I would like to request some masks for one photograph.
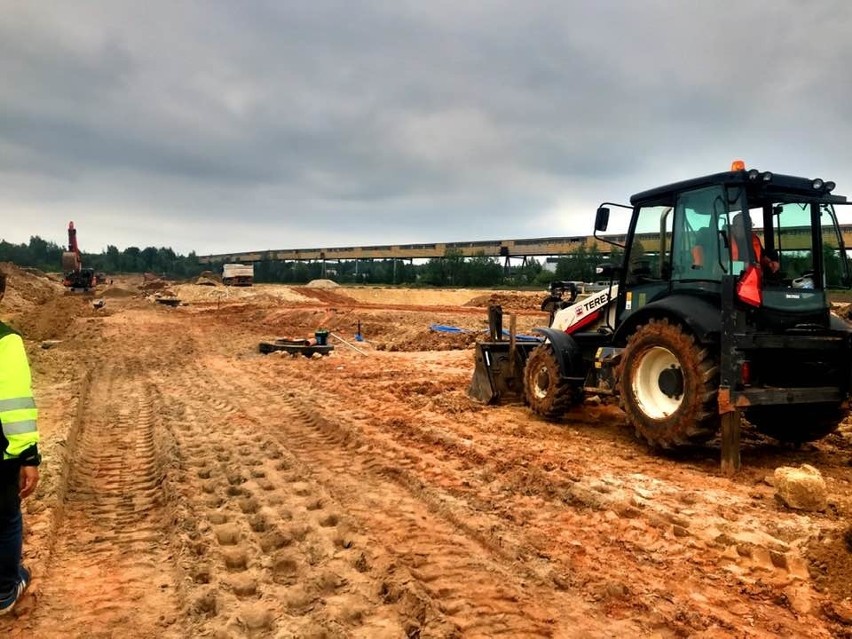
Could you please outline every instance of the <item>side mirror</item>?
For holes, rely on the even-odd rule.
[[[596,213],[595,226],[595,230],[599,232],[603,232],[607,230],[610,211],[610,209],[606,207],[599,207]]]

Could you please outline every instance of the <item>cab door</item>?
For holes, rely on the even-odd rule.
[[[674,217],[672,207],[668,206],[641,207],[636,213],[626,249],[623,278],[624,295],[619,295],[618,311],[619,323],[650,302],[666,294],[670,286],[672,234]]]
[[[680,193],[676,199],[672,256],[672,279],[673,289],[702,289],[717,290],[723,276],[730,268],[727,257],[728,252],[725,231],[729,209],[739,206],[739,198],[735,197],[734,204],[727,201],[725,187],[718,185]]]

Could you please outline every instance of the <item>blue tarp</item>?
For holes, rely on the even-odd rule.
[[[455,333],[453,334],[464,333],[471,333],[476,331],[470,330],[452,326],[436,324],[430,325],[430,329],[436,332]]]
[[[487,332],[487,330],[479,331],[446,325],[436,324],[430,325],[430,330],[437,332],[441,332],[451,334],[464,334],[482,332]],[[543,337],[532,335],[515,334],[515,338],[519,341],[542,341]],[[509,331],[503,329],[503,335],[509,337]]]

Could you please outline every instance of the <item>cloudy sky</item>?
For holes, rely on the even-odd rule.
[[[759,169],[836,180],[838,193],[852,193],[852,82],[852,5],[846,0],[583,1],[303,0],[177,2],[173,0],[54,2],[0,0],[0,217],[0,239],[19,244],[34,235],[63,244],[68,220],[75,221],[82,250],[153,246],[203,254],[262,249],[515,238],[591,233],[595,206],[603,200],[626,201],[633,192],[696,175],[726,170],[736,157]]]

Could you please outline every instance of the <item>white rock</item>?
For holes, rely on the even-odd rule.
[[[798,468],[788,467],[778,467],[774,473],[774,485],[776,489],[776,495],[784,504],[793,509],[809,511],[823,511],[827,505],[827,491],[825,482],[819,470],[809,465],[804,464]]]

